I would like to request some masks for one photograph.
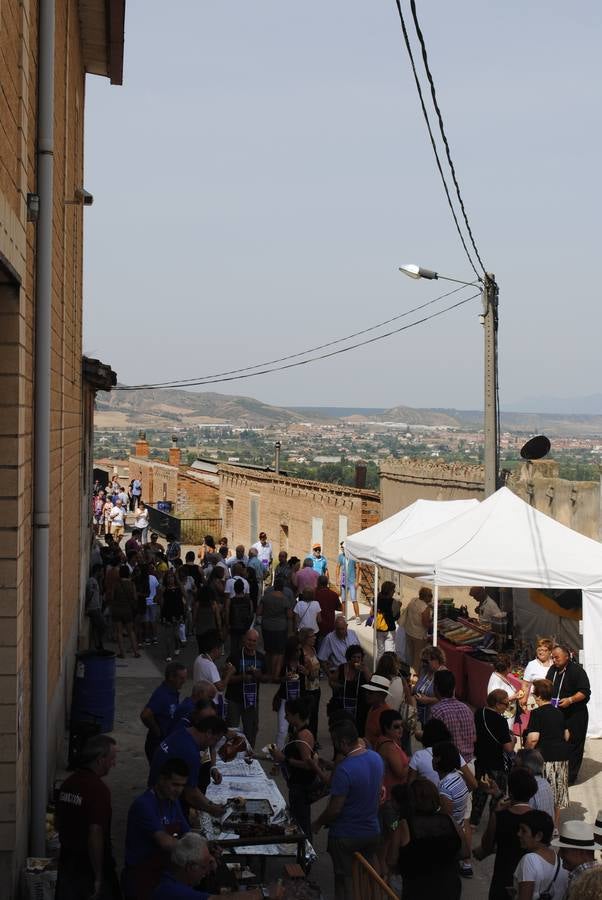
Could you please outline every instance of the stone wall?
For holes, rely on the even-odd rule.
[[[539,510],[588,537],[600,540],[600,482],[572,481],[560,478],[558,465],[552,458],[535,461],[523,461],[507,479],[506,484],[516,494]],[[437,461],[409,459],[383,462],[380,471],[381,502],[383,519],[419,499],[445,500],[471,498],[484,499],[483,483],[484,471],[482,466]]]
[[[259,531],[265,531],[273,544],[274,556],[282,549],[302,559],[309,554],[313,543],[320,541],[323,552],[329,562],[329,571],[333,579],[341,539],[380,520],[378,494],[370,491],[320,482],[313,482],[235,466],[219,465],[220,484],[219,499],[222,530],[232,546],[241,542],[246,547],[257,541]]]

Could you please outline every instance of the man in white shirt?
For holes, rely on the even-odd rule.
[[[235,672],[234,667],[227,663],[222,677],[214,661],[222,655],[222,643],[217,631],[211,631],[205,633],[199,642],[201,651],[194,661],[193,668],[193,682],[206,681],[214,685],[217,692],[216,703],[221,713],[223,707],[223,696],[231,676]]]
[[[118,544],[124,533],[125,521],[125,512],[120,499],[117,500],[110,513],[110,528],[111,532]]]
[[[272,563],[273,555],[271,542],[268,540],[265,532],[260,532],[258,541],[252,547],[257,550],[257,555],[263,566],[265,571],[269,569]]]
[[[232,574],[226,581],[224,591],[226,597],[232,598],[234,595],[234,583],[238,580],[242,580],[244,587],[244,595],[250,595],[250,589],[248,581],[244,576],[246,568],[242,563],[236,563],[232,568]]]
[[[487,622],[491,622],[503,618],[505,614],[498,605],[487,593],[484,587],[472,587],[469,593],[477,603],[476,612],[479,618]]]

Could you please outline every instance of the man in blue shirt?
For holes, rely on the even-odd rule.
[[[345,757],[336,768],[331,784],[329,804],[313,825],[315,835],[324,825],[330,826],[327,849],[332,859],[335,884],[335,900],[346,900],[353,896],[352,867],[355,852],[360,852],[370,862],[380,842],[380,827],[378,813],[381,788],[384,772],[384,762],[378,753],[366,749],[353,722],[345,721],[333,725],[331,733],[335,749]]]
[[[180,702],[179,693],[187,678],[187,667],[179,662],[169,662],[165,668],[164,681],[156,688],[140,715],[141,720],[148,730],[145,745],[145,753],[150,764],[158,745],[171,731],[175,712]]]
[[[348,616],[347,601],[350,599],[353,605],[353,610],[356,622],[360,623],[359,605],[356,598],[356,564],[355,560],[346,558],[344,551],[344,542],[340,543],[341,551],[338,557],[336,571],[336,580],[341,592],[341,601],[345,604],[344,608],[346,617]]]
[[[151,764],[148,781],[149,787],[153,787],[158,781],[161,770],[168,760],[176,758],[184,761],[188,768],[188,778],[182,794],[185,805],[218,817],[223,814],[225,807],[209,802],[198,786],[201,763],[201,754],[206,750],[213,748],[226,733],[227,729],[226,723],[215,715],[205,716],[203,710],[197,709],[192,713],[191,727],[182,727],[174,731],[160,743],[155,753]]]
[[[149,900],[153,890],[158,885],[162,870],[169,864],[169,854],[180,838],[191,829],[180,804],[179,799],[186,785],[189,773],[188,765],[179,758],[170,758],[162,766],[156,784],[134,800],[128,812],[125,852],[125,866],[123,876],[123,883],[126,900]]]
[[[320,575],[328,576],[328,570],[327,559],[322,555],[320,543],[315,543],[312,548],[312,565],[314,570]]]

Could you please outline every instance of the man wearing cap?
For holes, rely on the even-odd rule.
[[[320,542],[312,545],[312,564],[313,568],[318,574],[318,576],[324,576],[328,577],[328,570],[327,559],[322,555]]]
[[[365,693],[365,701],[369,708],[369,711],[366,718],[365,731],[364,737],[369,743],[372,749],[376,749],[380,736],[381,738],[380,717],[382,712],[392,709],[386,702],[387,697],[391,682],[385,676],[373,675],[369,683],[362,686],[362,689]]]
[[[599,867],[595,860],[595,852],[598,847],[595,840],[594,828],[591,824],[577,820],[568,820],[561,825],[558,838],[551,841],[551,846],[556,848],[561,859],[564,867],[569,873],[567,897],[570,897],[574,886],[584,872],[595,867]]]

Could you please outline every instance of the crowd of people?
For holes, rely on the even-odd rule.
[[[140,900],[208,897],[220,853],[190,829],[202,811],[218,817],[224,810],[206,798],[207,785],[222,779],[215,762],[255,753],[261,699],[266,690],[274,717],[274,740],[268,747],[274,770],[285,779],[291,813],[310,840],[326,826],[337,900],[353,897],[352,874],[354,854],[359,851],[406,900],[438,893],[454,899],[481,860],[495,854],[489,899],[560,900],[602,895],[602,868],[595,863],[596,842],[602,843],[602,811],[595,824],[559,820],[583,758],[589,689],[588,677],[566,648],[542,638],[520,685],[509,679],[507,659],[499,656],[483,708],[473,710],[455,696],[455,679],[440,648],[427,644],[433,596],[427,587],[403,610],[391,582],[381,584],[376,627],[378,653],[374,672],[370,673],[358,634],[349,625],[343,604],[348,600],[358,618],[355,569],[338,557],[334,589],[321,545],[315,544],[305,559],[274,553],[264,531],[250,549],[208,536],[201,547],[182,556],[180,544],[169,534],[166,545],[137,525],[145,506],[131,484],[129,494],[134,526],[127,542],[104,513],[94,540],[87,603],[92,639],[99,649],[113,630],[119,656],[125,655],[124,632],[136,657],[141,647],[160,643],[166,674],[141,711],[149,773],[147,790],[133,802],[128,818],[124,869],[118,879],[110,850],[110,795],[102,779],[115,763],[116,743],[106,734],[88,740],[76,770],[59,789],[58,815],[61,851],[57,897]],[[513,719],[528,707],[529,721],[518,750]],[[191,673],[178,657],[185,642],[197,641]],[[398,652],[396,628],[401,619],[407,632],[404,658]],[[321,706],[326,706],[329,743],[319,731]],[[479,846],[473,847],[474,835],[487,809],[487,822]],[[316,816],[311,807],[326,796],[326,807]],[[579,893],[591,883],[598,886],[599,894]],[[181,696],[189,674],[193,677],[189,696]],[[124,508],[119,490],[110,508]],[[332,742],[333,755],[321,752]]]

